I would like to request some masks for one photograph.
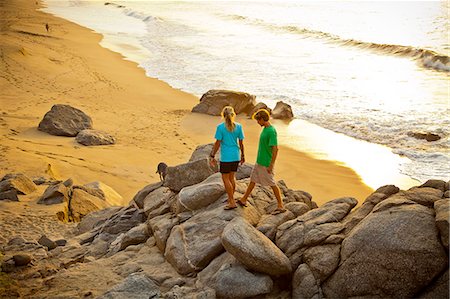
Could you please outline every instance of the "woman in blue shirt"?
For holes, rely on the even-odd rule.
[[[220,170],[225,189],[228,196],[227,204],[224,209],[229,210],[237,208],[234,197],[235,187],[235,176],[239,163],[241,164],[245,162],[244,153],[244,147],[243,143],[244,135],[242,125],[234,121],[236,114],[232,106],[227,106],[223,108],[221,115],[224,120],[225,121],[217,126],[215,136],[216,141],[210,155],[212,165],[216,163],[215,159],[215,155],[220,147]]]

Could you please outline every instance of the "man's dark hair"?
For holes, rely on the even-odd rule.
[[[268,121],[269,121],[270,117],[270,116],[269,112],[265,109],[259,109],[253,114],[252,118],[258,120],[263,119],[261,120]]]

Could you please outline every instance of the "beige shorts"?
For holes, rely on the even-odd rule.
[[[263,166],[258,164],[255,164],[250,177],[250,181],[259,184],[263,186],[276,186],[276,183],[274,179],[274,173],[269,173],[268,171],[268,167]]]

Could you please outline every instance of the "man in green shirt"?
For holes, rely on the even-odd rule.
[[[246,206],[248,197],[257,183],[263,186],[271,186],[277,200],[277,208],[273,213],[279,213],[285,211],[281,197],[280,189],[276,184],[273,171],[278,152],[277,135],[276,129],[271,124],[269,121],[270,115],[268,111],[264,109],[260,109],[252,116],[263,129],[260,135],[258,150],[257,159],[250,178],[250,182],[244,195],[237,203],[243,206]]]

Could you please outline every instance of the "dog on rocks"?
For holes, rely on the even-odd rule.
[[[166,163],[162,162],[160,162],[157,167],[156,173],[158,173],[161,181],[164,181],[166,176],[167,172],[168,165]]]

